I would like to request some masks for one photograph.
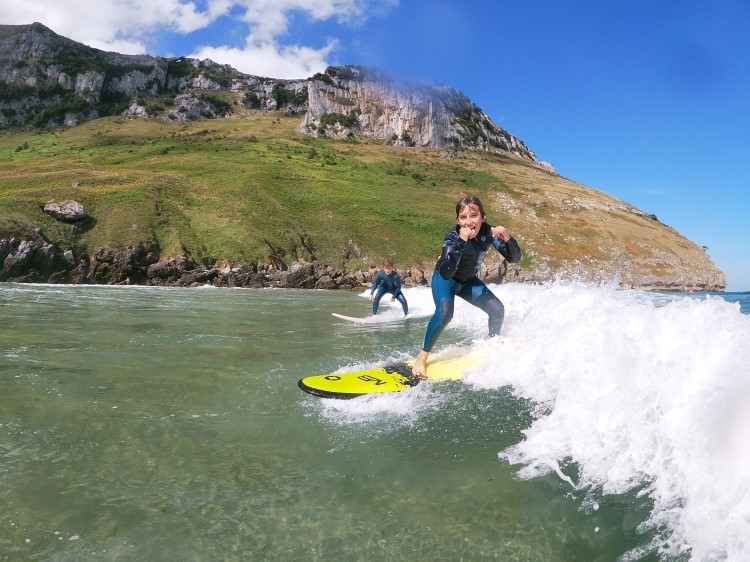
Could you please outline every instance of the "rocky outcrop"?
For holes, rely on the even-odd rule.
[[[166,58],[143,55],[126,55],[98,50],[60,36],[40,23],[18,26],[0,25],[0,126],[31,124],[37,127],[68,126],[106,115],[148,116],[176,122],[200,118],[212,118],[226,115],[236,108],[224,99],[209,94],[213,91],[237,92],[236,101],[240,107],[275,110],[285,106],[304,107],[307,91],[306,80],[274,80],[245,75],[227,65],[220,65],[209,59],[203,61],[181,57]]]
[[[494,148],[509,152],[538,163],[536,156],[523,142],[495,125],[485,113],[460,92],[447,86],[412,83],[391,78],[377,69],[358,66],[328,67],[325,73],[314,75],[308,82],[308,108],[300,128],[305,132],[339,137],[355,134],[404,146],[435,147],[451,146],[484,149]]]
[[[196,287],[208,285],[218,287],[323,289],[336,290],[361,290],[371,284],[378,270],[374,267],[366,271],[345,272],[316,261],[303,263],[296,262],[286,269],[280,269],[269,264],[248,264],[240,266],[218,268],[199,264],[187,255],[160,261],[158,246],[152,242],[121,249],[98,248],[91,257],[75,258],[71,250],[61,250],[43,241],[22,241],[16,238],[0,239],[0,282],[31,282],[44,283],[165,286]],[[677,291],[695,290],[706,291],[724,291],[726,280],[721,272],[708,266],[703,269],[686,268],[673,276],[624,280],[623,285],[646,290]],[[481,268],[480,276],[486,283],[520,282],[527,283],[541,283],[551,281],[556,277],[549,268],[542,267],[526,272],[518,265],[494,258]],[[417,267],[398,270],[406,287],[426,286],[433,272]],[[583,271],[578,279],[590,281],[608,281],[612,279],[612,272],[601,272],[599,277],[591,271]]]
[[[76,265],[70,252],[61,252],[51,244],[28,241],[21,241],[15,238],[0,240],[0,256],[3,266],[0,272],[0,281],[37,282],[53,282],[63,277],[67,277]]]
[[[53,245],[43,241],[20,240],[14,237],[0,240],[0,282],[123,285],[170,286],[193,287],[202,286],[262,288],[266,287],[358,290],[372,281],[373,272],[361,272],[347,273],[318,262],[295,263],[286,270],[258,264],[219,268],[199,264],[187,255],[159,261],[159,248],[154,242],[135,245],[121,249],[99,248],[90,256],[76,258],[71,250],[62,251]]]
[[[98,284],[146,284],[148,280],[148,267],[158,260],[159,252],[158,247],[155,243],[151,242],[130,246],[124,249],[116,250],[108,248],[97,248],[89,260],[84,282]]]

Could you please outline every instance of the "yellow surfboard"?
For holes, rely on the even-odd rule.
[[[346,399],[369,394],[393,392],[397,392],[416,385],[420,381],[412,377],[411,370],[414,360],[410,360],[390,366],[378,367],[353,372],[324,374],[310,376],[299,379],[298,386],[305,392],[320,397]],[[426,378],[430,380],[458,380],[473,367],[479,363],[478,357],[466,356],[439,360],[428,363],[426,369]]]

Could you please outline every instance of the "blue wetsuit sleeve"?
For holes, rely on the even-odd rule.
[[[374,281],[371,288],[370,293],[371,295],[374,294],[379,285],[383,283],[383,271],[379,272]]]
[[[436,269],[444,279],[452,279],[455,274],[463,251],[466,245],[466,241],[462,240],[458,235],[457,231],[453,229],[445,236],[442,247],[441,255],[437,264]]]
[[[521,260],[522,254],[520,247],[515,239],[512,237],[507,241],[503,241],[499,239],[493,239],[492,244],[506,260],[511,263],[517,263]]]
[[[520,247],[515,239],[511,236],[507,242],[497,238],[492,237],[491,242],[498,252],[510,263],[518,263],[522,256]],[[487,225],[488,234],[491,236],[490,232],[492,227],[491,225]]]

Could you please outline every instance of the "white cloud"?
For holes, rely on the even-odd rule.
[[[283,47],[271,42],[263,44],[256,43],[251,47],[242,49],[226,47],[204,47],[189,56],[193,58],[204,59],[208,58],[223,64],[227,64],[244,73],[264,77],[293,79],[298,78],[307,78],[318,72],[322,72],[328,65],[326,58],[330,52],[336,48],[336,42],[329,42],[323,49],[315,49],[299,46],[287,46]]]
[[[317,49],[307,46],[283,44],[288,31],[289,18],[292,13],[301,13],[313,21],[322,21],[334,18],[341,24],[356,26],[367,18],[369,14],[397,5],[398,0],[236,0],[235,7],[244,10],[240,19],[249,26],[245,45],[242,49],[226,46],[203,46],[190,55],[196,58],[207,58],[230,65],[245,73],[276,78],[305,78],[324,70],[328,65],[325,58],[338,47],[336,40],[329,40],[325,47]]]
[[[327,67],[326,59],[337,47],[337,41],[331,38],[322,49],[297,44],[293,37],[287,37],[290,15],[301,15],[313,23],[334,19],[339,24],[355,27],[373,15],[382,15],[397,5],[399,0],[205,0],[199,1],[179,0],[3,0],[0,4],[0,22],[7,24],[26,24],[40,22],[59,34],[95,48],[127,54],[144,54],[157,36],[170,33],[185,36],[186,50],[195,50],[190,56],[212,59],[220,63],[229,64],[246,73],[277,78],[305,78]],[[241,48],[223,43],[221,30],[211,28],[228,22],[220,20],[224,16],[231,18],[231,25],[246,26],[245,44]],[[188,34],[198,30],[207,30],[218,39],[199,47],[188,45]]]
[[[199,11],[194,3],[177,0],[34,0],[4,0],[0,5],[0,21],[6,24],[29,24],[38,21],[59,34],[96,48],[130,54],[145,53],[145,41],[150,35],[163,28],[180,33],[187,33],[206,27],[229,9],[231,5],[230,0],[209,0],[206,11]]]
[[[288,14],[295,12],[305,13],[312,21],[321,21],[335,18],[338,22],[356,26],[357,21],[366,18],[368,4],[393,4],[393,1],[383,0],[366,2],[362,0],[236,0],[236,5],[244,9],[244,14],[242,19],[250,25],[252,29],[251,36],[253,40],[263,42],[271,40],[287,32]]]

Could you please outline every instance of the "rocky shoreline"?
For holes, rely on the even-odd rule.
[[[237,267],[210,267],[200,264],[185,256],[160,261],[158,246],[154,243],[144,243],[122,249],[98,248],[91,257],[76,258],[70,249],[62,251],[54,245],[42,240],[32,241],[13,238],[0,239],[0,282],[117,285],[128,285],[194,287],[209,285],[219,287],[332,289],[359,290],[371,283],[378,270],[345,272],[319,262],[295,263],[285,270],[270,265],[248,264]],[[427,285],[427,280],[422,269],[400,271],[407,286]]]
[[[21,240],[16,237],[0,239],[0,282],[105,285],[134,285],[172,287],[198,287],[202,286],[256,288],[292,288],[361,291],[372,283],[379,269],[373,265],[368,270],[343,271],[318,261],[293,263],[288,267],[262,263],[231,266],[212,266],[198,263],[189,256],[163,259],[156,242],[140,243],[123,249],[97,248],[91,256],[76,257],[71,249],[63,250],[44,240],[38,230],[36,240]],[[557,277],[548,270],[538,271],[524,271],[518,265],[499,260],[487,260],[480,271],[480,277],[487,283],[517,282],[522,283],[546,283]],[[724,286],[708,282],[693,282],[687,285],[683,279],[662,278],[654,279],[645,278],[640,282],[627,282],[620,280],[620,287],[650,291],[724,291]],[[405,287],[428,286],[432,271],[417,267],[397,268]],[[608,282],[620,277],[613,273],[591,271],[585,274],[580,273],[574,278],[588,282]]]

